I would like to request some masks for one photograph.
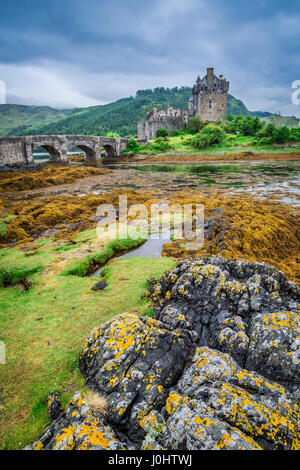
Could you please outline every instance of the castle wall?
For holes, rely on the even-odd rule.
[[[227,92],[222,94],[211,94],[205,95],[201,97],[201,116],[202,120],[209,121],[216,121],[220,119],[221,121],[225,121],[227,116],[227,104],[228,96]]]
[[[148,114],[146,121],[142,121],[138,122],[138,138],[151,140],[157,138],[157,130],[160,128],[164,128],[170,131],[187,128],[189,117],[189,112],[186,110],[176,110],[170,107],[166,110],[162,111],[157,111],[157,107],[154,107],[153,111]]]

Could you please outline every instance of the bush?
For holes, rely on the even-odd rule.
[[[295,142],[300,142],[300,127],[298,128],[291,128],[290,131],[290,141]]]
[[[169,135],[174,136],[172,137],[177,137],[181,136],[183,139],[183,135],[184,136],[190,132],[186,129],[182,129],[180,130],[175,130],[169,133]]]
[[[225,139],[226,135],[222,127],[216,125],[210,124],[205,126],[202,130],[202,131],[195,135],[191,142],[191,144],[197,148],[203,148],[208,147],[215,144],[219,144]]]
[[[243,135],[246,136],[255,136],[259,130],[263,128],[264,124],[258,117],[252,118],[254,117],[248,116],[246,117],[241,117],[238,121],[237,119],[236,127],[239,132]]]
[[[157,132],[157,137],[167,137],[169,135],[169,131],[166,129],[162,127],[158,129]]]
[[[201,134],[207,137],[209,141],[210,145],[222,143],[221,142],[225,139],[226,135],[222,127],[216,125],[210,124],[206,126],[205,126],[203,130],[202,129]]]
[[[262,138],[257,141],[256,140],[254,144],[261,146],[270,145],[273,143],[273,138],[271,137],[264,137]]]
[[[232,135],[228,135],[227,138],[228,142],[229,142],[231,143],[236,141],[238,136],[236,135],[230,134]]]
[[[271,123],[270,123],[266,126],[265,126],[257,132],[256,136],[259,138],[269,137],[272,139],[276,131],[276,127]]]
[[[168,140],[160,140],[156,139],[148,148],[149,148],[155,151],[164,152],[169,150],[172,148]]]
[[[208,136],[203,135],[202,133],[198,133],[192,138],[190,143],[195,147],[198,148],[204,148],[209,147],[210,143]]]
[[[193,138],[191,137],[187,137],[189,138],[185,139],[183,143],[182,144],[182,145],[187,146],[193,145],[192,144],[192,142]]]
[[[290,139],[290,131],[288,127],[287,126],[284,126],[277,128],[274,134],[273,141],[277,143],[287,143]]]
[[[128,143],[126,149],[121,153],[127,153],[131,152],[135,154],[139,152],[141,148],[141,147],[137,142],[135,138],[131,137],[128,141]]]

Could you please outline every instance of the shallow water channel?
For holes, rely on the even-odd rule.
[[[159,238],[153,238],[153,236],[150,236],[147,241],[138,247],[120,256],[113,258],[115,260],[125,258],[137,257],[156,258],[160,258],[162,255],[163,244],[171,242],[171,231],[161,233]],[[90,275],[93,277],[97,277],[101,276],[102,270],[106,267],[102,265],[102,267],[98,269]]]

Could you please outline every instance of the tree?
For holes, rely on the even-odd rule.
[[[106,135],[107,137],[120,138],[120,135],[118,133],[114,132],[108,132]]]
[[[199,132],[204,128],[205,124],[202,120],[200,116],[201,115],[195,115],[189,119],[189,122],[188,129],[190,133],[194,134]]]

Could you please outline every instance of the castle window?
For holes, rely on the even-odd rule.
[[[210,99],[209,103],[209,107],[211,110],[212,106],[212,101]]]

